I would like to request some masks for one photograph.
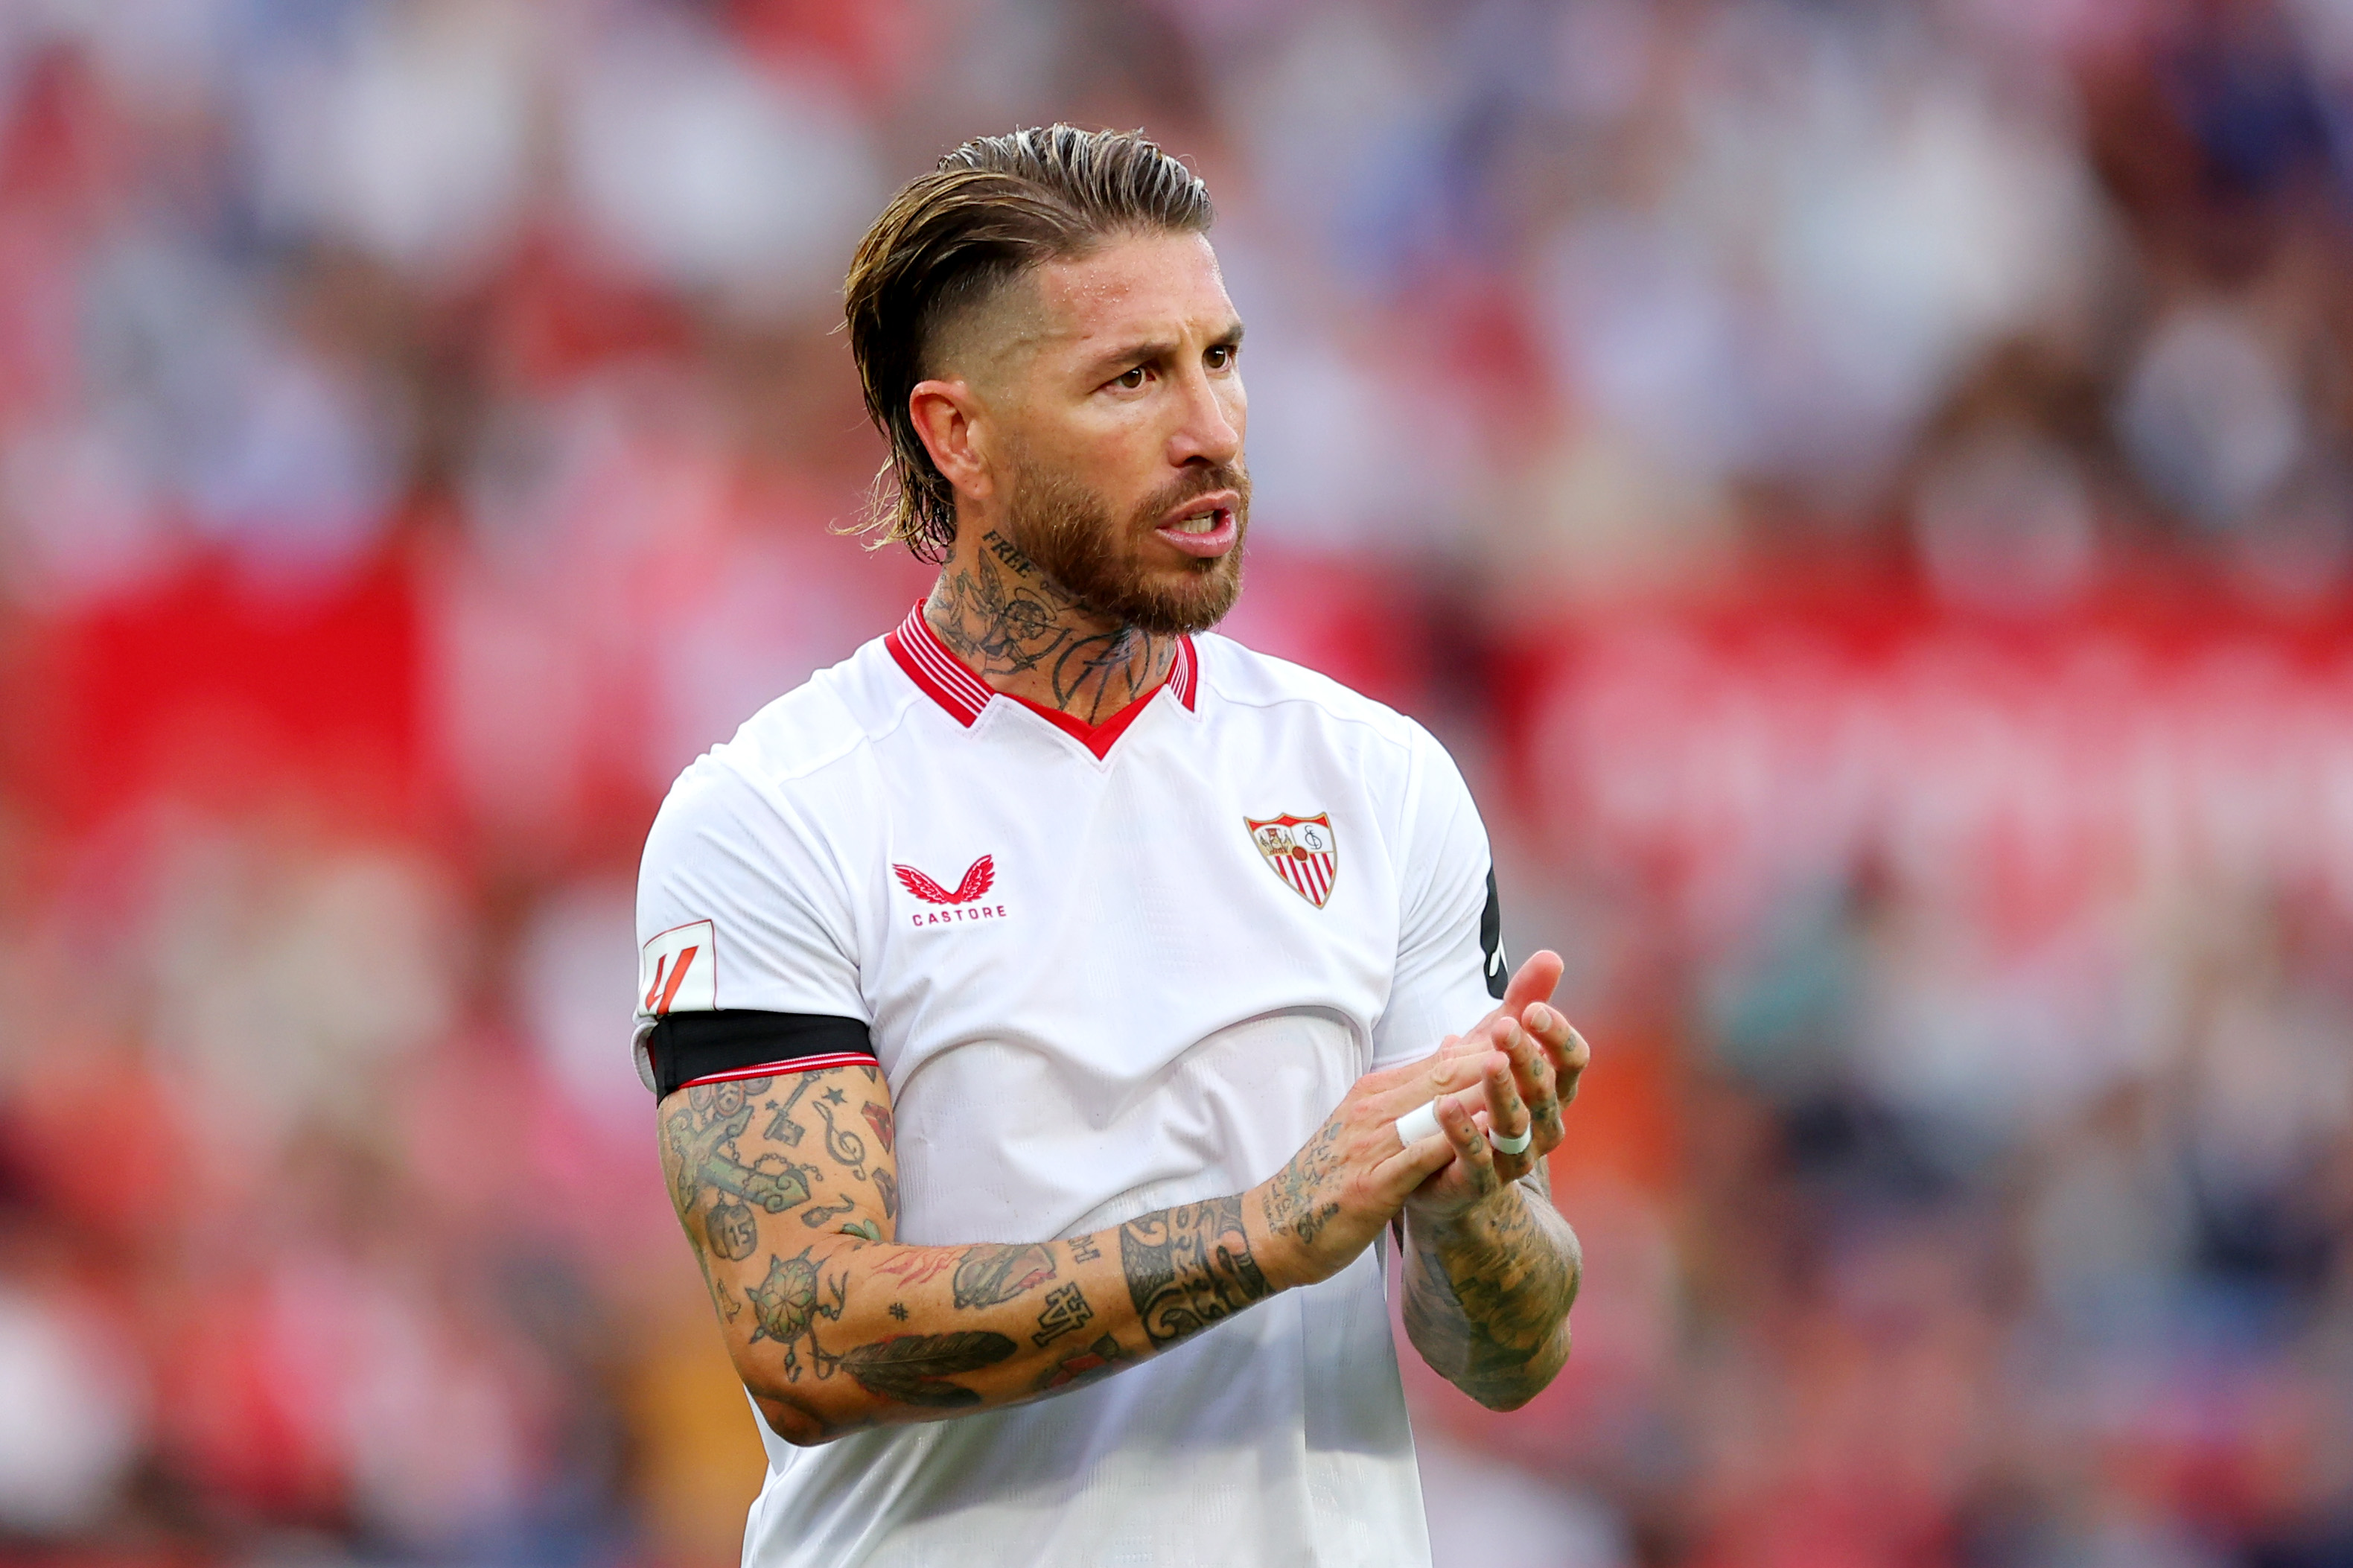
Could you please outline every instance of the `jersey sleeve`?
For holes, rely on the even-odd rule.
[[[1489,1012],[1504,993],[1508,971],[1501,942],[1500,917],[1488,837],[1470,792],[1451,755],[1427,732],[1418,732],[1418,757],[1410,774],[1402,829],[1399,941],[1391,993],[1373,1035],[1375,1069],[1420,1058],[1435,1050],[1447,1035],[1463,1032]]]
[[[706,759],[681,777],[655,818],[641,862],[637,906],[638,948],[634,1049],[641,1079],[659,1095],[683,1083],[675,1061],[661,1060],[666,1044],[689,1045],[710,1076],[746,1073],[790,1058],[801,1068],[833,1064],[823,1057],[871,1061],[871,1012],[863,995],[847,891],[824,838],[735,771]]]

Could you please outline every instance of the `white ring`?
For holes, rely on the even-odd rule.
[[[1533,1142],[1533,1126],[1515,1139],[1500,1138],[1491,1128],[1487,1134],[1488,1142],[1496,1152],[1508,1155],[1517,1155],[1525,1152]]]
[[[1396,1121],[1395,1129],[1401,1143],[1408,1146],[1441,1131],[1432,1101],[1416,1108]]]

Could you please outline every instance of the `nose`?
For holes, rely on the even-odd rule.
[[[1179,422],[1171,437],[1169,458],[1178,467],[1198,463],[1219,467],[1231,462],[1241,453],[1247,405],[1238,375],[1213,378],[1198,363],[1185,379]]]

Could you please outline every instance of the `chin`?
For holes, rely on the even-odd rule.
[[[1227,556],[1196,568],[1180,568],[1166,574],[1155,574],[1137,584],[1129,602],[1119,607],[1120,618],[1144,631],[1160,635],[1191,634],[1210,629],[1226,616],[1238,598],[1241,581],[1240,548]]]

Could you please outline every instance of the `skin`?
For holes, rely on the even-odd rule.
[[[1549,1000],[1562,973],[1558,957],[1540,952],[1513,977],[1501,1005],[1424,1061],[1365,1076],[1282,1171],[1248,1191],[1159,1211],[1084,1237],[940,1247],[901,1247],[892,1104],[878,1069],[863,1066],[686,1089],[660,1104],[661,1151],[673,1200],[712,1294],[739,1375],[774,1430],[794,1445],[813,1445],[869,1426],[942,1418],[1038,1399],[1138,1364],[1276,1292],[1331,1279],[1401,1219],[1409,1337],[1435,1369],[1491,1408],[1516,1408],[1546,1385],[1565,1362],[1581,1264],[1576,1238],[1552,1205],[1543,1173],[1589,1051]],[[1155,501],[1240,467],[1247,406],[1237,361],[1240,327],[1204,238],[1142,235],[1037,270],[945,332],[937,376],[912,389],[909,412],[957,500],[957,538],[925,613],[944,641],[992,687],[1096,722],[1159,684],[1174,658],[1175,637],[1103,613],[1046,573],[1018,541],[1024,486],[1077,482],[1093,493],[1134,582],[1175,603],[1203,588],[1216,569],[1155,532]],[[1407,1147],[1395,1120],[1435,1100],[1440,1131]],[[1518,1157],[1492,1151],[1487,1128],[1534,1139]]]
[[[1124,552],[1134,580],[1147,590],[1181,597],[1200,585],[1204,563],[1137,522],[1134,514],[1155,497],[1199,483],[1240,462],[1248,405],[1239,363],[1242,328],[1205,237],[1157,235],[1111,241],[1083,259],[1039,267],[952,326],[935,353],[941,374],[912,388],[908,411],[935,464],[956,490],[957,535],[925,613],[941,639],[996,689],[1095,723],[1158,685],[1175,658],[1176,638],[1090,608],[1029,559],[1015,521],[1025,488],[1059,482],[1096,496],[1118,523],[1103,548]]]
[[[1479,1089],[1438,1100],[1440,1133],[1454,1158],[1407,1199],[1404,1317],[1409,1340],[1433,1369],[1489,1409],[1515,1410],[1544,1389],[1565,1364],[1571,1346],[1567,1318],[1581,1282],[1581,1247],[1552,1200],[1546,1161],[1565,1137],[1563,1112],[1574,1098],[1591,1053],[1588,1044],[1550,1001],[1565,969],[1558,954],[1540,950],[1515,972],[1499,1005],[1467,1034],[1443,1042],[1440,1058],[1471,1057],[1485,1061]],[[1507,1139],[1532,1132],[1531,1147],[1519,1155],[1504,1155],[1487,1142],[1490,1127]]]
[[[661,1152],[674,1202],[706,1280],[739,1375],[774,1431],[793,1445],[815,1445],[868,1426],[936,1419],[1034,1400],[1147,1360],[1279,1291],[1328,1279],[1366,1249],[1417,1189],[1455,1156],[1443,1136],[1401,1147],[1394,1120],[1442,1092],[1482,1093],[1493,1053],[1469,1048],[1366,1077],[1354,1086],[1314,1140],[1286,1169],[1248,1192],[1171,1207],[1088,1235],[1029,1243],[925,1247],[896,1245],[895,1148],[888,1136],[889,1089],[875,1068],[857,1067],[686,1088],[660,1104]]]

